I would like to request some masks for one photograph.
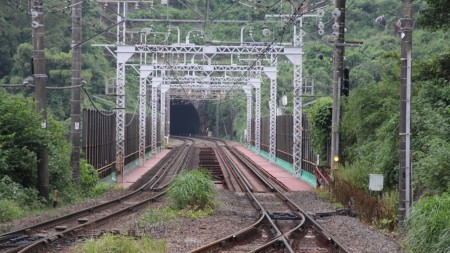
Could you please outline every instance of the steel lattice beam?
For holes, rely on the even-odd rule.
[[[261,80],[259,79],[255,79],[251,82],[255,90],[255,141],[255,152],[258,153],[260,152],[261,134]]]
[[[275,162],[276,158],[276,118],[277,96],[277,67],[264,67],[264,73],[269,77],[270,81],[270,89],[269,112],[270,112],[269,119],[269,154],[270,162]]]
[[[169,53],[190,54],[206,54],[213,55],[224,54],[228,55],[232,54],[241,55],[245,54],[250,55],[277,54],[284,54],[285,46],[273,45],[262,46],[256,45],[228,46],[211,46],[189,45],[146,45],[142,44],[140,45],[136,45],[134,53],[156,53],[165,54]]]
[[[157,102],[158,98],[158,88],[161,84],[161,78],[153,78],[153,80],[151,90],[151,107],[152,111],[151,118],[152,123],[151,132],[151,151],[153,155],[155,155],[157,151],[157,121],[158,117],[157,116],[158,106]]]
[[[123,171],[125,152],[125,76],[126,72],[125,65],[126,61],[134,54],[128,52],[130,47],[124,46],[117,46],[117,68],[116,75],[117,79],[116,86],[116,107],[117,105],[116,114],[116,162],[117,160],[116,169],[117,181],[122,183],[123,179]]]
[[[294,176],[300,177],[302,170],[302,156],[303,132],[302,117],[303,119],[302,110],[302,100],[303,92],[302,73],[303,51],[302,53],[303,45],[303,33],[301,29],[302,25],[302,18],[300,18],[299,28],[300,32],[294,36],[294,46],[299,47],[299,55],[287,55],[288,59],[294,64],[294,75],[293,79],[294,93],[294,102],[293,125],[293,162]]]
[[[166,94],[169,90],[169,86],[164,84],[161,88],[161,94],[160,98],[161,102],[161,111],[160,115],[161,119],[160,126],[160,138],[163,142],[166,134],[165,130],[166,124],[166,109],[167,111],[166,104]]]
[[[252,129],[252,111],[253,107],[252,103],[253,99],[252,94],[253,87],[251,86],[245,86],[244,89],[247,99],[247,109],[246,130],[247,132],[246,137],[246,141],[247,147],[250,147],[251,143]]]
[[[147,86],[147,79],[152,72],[152,70],[145,66],[141,66],[140,71],[140,76],[139,99],[139,154],[140,166],[144,166],[145,154],[145,149],[146,145],[145,141],[146,139],[146,118]]]

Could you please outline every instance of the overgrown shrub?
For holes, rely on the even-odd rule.
[[[332,103],[332,99],[328,97],[318,99],[314,105],[310,107],[307,111],[309,125],[309,131],[311,136],[311,140],[314,151],[322,157],[322,161],[326,162],[327,152],[327,144],[331,139],[331,123],[332,113],[331,109]]]
[[[425,197],[421,199],[412,206],[411,212],[406,221],[406,236],[405,243],[408,250],[412,252],[430,252],[443,253],[450,252],[450,193],[443,193],[443,194],[430,197]]]
[[[38,197],[38,191],[33,188],[27,188],[13,181],[10,177],[5,175],[0,180],[0,199],[4,199],[12,201],[17,204],[31,209],[41,208],[45,206],[45,199]]]
[[[370,174],[369,164],[362,162],[358,162],[351,165],[342,166],[336,171],[333,192],[333,198],[347,207],[357,214],[359,218],[380,228],[391,229],[395,228],[397,221],[397,215],[398,191],[390,191],[384,192],[380,195],[371,194],[368,190],[369,172]]]
[[[207,206],[213,205],[214,197],[216,196],[217,192],[216,186],[214,184],[210,175],[207,171],[202,169],[187,171],[183,171],[171,184],[168,191],[170,198],[174,201],[176,208],[182,209],[188,207],[195,208],[193,207],[203,208]]]
[[[101,182],[97,172],[95,168],[91,165],[87,163],[85,159],[80,159],[80,183],[79,192],[81,195],[81,197],[92,197],[97,196],[101,194],[107,190],[112,188],[114,186]]]

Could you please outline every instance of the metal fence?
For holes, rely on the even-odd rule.
[[[277,122],[276,139],[276,157],[293,164],[293,159],[292,155],[293,149],[293,115],[282,115],[277,117],[276,122]],[[310,173],[315,174],[315,166],[312,164],[316,163],[316,154],[313,152],[310,140],[309,131],[309,126],[306,114],[304,114],[302,123],[304,128],[302,139],[302,168]],[[269,153],[269,129],[270,117],[263,117],[261,120],[261,150]],[[254,135],[252,134],[251,145],[255,145]],[[254,131],[254,120],[252,120],[252,131]]]
[[[89,164],[93,166],[98,172],[101,178],[108,176],[115,170],[116,162],[116,124],[115,115],[110,112],[101,112],[94,110],[87,110],[83,110],[82,125],[82,144],[83,156]],[[139,122],[138,115],[127,114],[125,118],[126,119],[125,136],[125,166],[139,158]],[[146,153],[151,151],[151,120],[149,116],[146,119]],[[161,140],[158,133],[157,144],[160,147]],[[158,123],[157,133],[161,131]]]

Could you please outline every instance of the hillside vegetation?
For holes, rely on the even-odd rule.
[[[342,183],[349,183],[351,188],[367,192],[367,181],[355,179],[367,178],[369,173],[380,173],[384,175],[384,196],[389,196],[386,206],[390,213],[389,228],[395,222],[395,198],[398,185],[399,147],[400,39],[396,22],[402,17],[402,1],[382,0],[348,0],[346,10],[346,41],[362,42],[361,46],[345,48],[345,64],[350,70],[350,95],[342,98],[341,137],[341,172],[337,174]],[[450,32],[450,2],[436,0],[413,0],[413,41],[412,140],[413,184],[415,200],[423,196],[447,198],[450,190],[450,84]],[[73,190],[69,163],[70,149],[68,141],[70,105],[70,90],[50,90],[48,96],[49,116],[49,134],[39,130],[39,116],[34,113],[31,88],[0,88],[0,179],[5,188],[9,186],[22,187],[26,196],[35,196],[36,172],[36,149],[45,144],[49,149],[51,189],[60,189],[69,200]],[[105,80],[115,77],[115,59],[105,50],[92,44],[115,43],[116,37],[114,23],[103,16],[114,16],[112,8],[93,1],[83,1],[83,19],[82,76],[87,83],[84,87],[100,109],[114,109],[114,98],[105,96]],[[331,118],[328,109],[332,90],[333,48],[317,39],[330,39],[333,20],[330,13],[334,7],[329,5],[323,19],[325,34],[322,38],[317,32],[318,19],[305,19],[304,30],[308,33],[305,37],[303,75],[314,80],[316,98],[305,98],[304,103],[319,99],[307,115],[321,127],[313,136],[314,147],[317,153],[325,154],[323,148],[330,139]],[[30,61],[32,54],[30,17],[27,1],[7,1],[0,9],[0,84],[21,84],[31,73]],[[60,0],[44,0],[47,85],[55,87],[69,86],[71,82],[71,17],[67,2]],[[252,26],[254,32],[251,38],[246,30],[244,41],[254,40],[268,44],[292,41],[293,26],[281,22],[273,24],[270,36],[263,36],[261,32],[267,25],[252,21],[263,19],[265,14],[290,13],[289,0],[280,5],[272,5],[279,2],[267,0],[256,1],[257,8],[250,9],[232,0],[210,1],[208,16],[223,20],[237,19],[248,20],[247,27]],[[241,25],[211,22],[203,25],[158,23],[152,26],[156,31],[171,30],[169,36],[150,38],[157,43],[175,43],[177,39],[176,25],[180,27],[182,44],[189,29],[203,29],[203,34],[196,33],[189,42],[203,45],[215,42],[239,42]],[[246,122],[246,100],[242,93],[235,93],[220,102],[220,114],[216,115],[214,102],[208,102],[208,128],[215,130],[216,116],[220,117],[219,133],[238,140],[242,138]],[[156,4],[152,10],[142,8],[130,9],[130,18],[196,18],[206,10],[207,0],[171,1],[169,7]],[[285,113],[292,113],[293,97],[293,66],[281,55],[278,59],[278,98],[286,94],[289,99]],[[127,71],[127,112],[136,109],[139,78],[135,72]],[[262,88],[262,116],[268,116],[269,81],[264,77]],[[426,199],[413,214],[429,211],[423,205],[433,205],[435,201]],[[87,96],[83,94],[83,108],[93,108]],[[128,28],[138,30],[145,25],[129,22]],[[382,26],[374,20],[383,15],[386,23]],[[14,205],[21,202],[9,196]],[[97,180],[87,175],[89,183]],[[413,230],[414,222],[407,228]],[[2,202],[0,207],[10,205]],[[411,251],[420,251],[411,246]],[[8,195],[2,191],[2,198]],[[138,41],[138,35],[133,40]]]

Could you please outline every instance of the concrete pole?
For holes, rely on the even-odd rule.
[[[401,20],[401,25],[400,36],[402,41],[401,48],[401,73],[400,106],[400,140],[399,193],[399,223],[402,224],[409,214],[412,202],[411,177],[411,139],[410,125],[411,109],[411,69],[412,33],[411,4],[411,0],[403,0],[403,17]]]
[[[345,48],[344,44],[345,20],[345,0],[336,0],[336,8],[341,12],[336,19],[336,22],[339,26],[337,30],[338,35],[335,41],[334,54],[333,58],[334,60],[333,85],[333,96],[332,119],[332,131],[331,150],[331,154],[332,158],[330,164],[333,169],[335,166],[334,157],[339,157],[339,135],[340,113],[340,91],[341,81],[343,76],[344,60],[344,56]]]
[[[79,186],[80,182],[79,180],[80,174],[80,135],[81,124],[80,94],[81,74],[81,52],[82,30],[81,22],[82,14],[82,4],[81,0],[72,0],[72,86],[74,87],[71,91],[71,118],[72,122],[71,131],[71,139],[72,147],[71,160],[74,185]]]
[[[45,130],[47,130],[47,105],[46,82],[47,78],[45,65],[44,42],[44,24],[42,0],[31,0],[32,26],[33,57],[34,78],[35,88],[36,111],[41,114],[42,120],[41,127]],[[47,199],[49,198],[49,182],[48,159],[48,150],[44,147],[39,150],[37,154],[38,164],[38,185],[39,195]]]

